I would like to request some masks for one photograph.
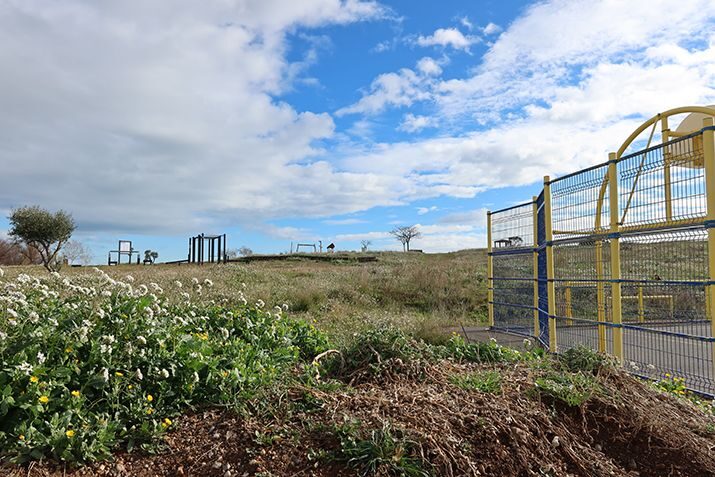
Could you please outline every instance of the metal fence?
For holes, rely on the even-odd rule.
[[[715,141],[711,118],[700,131],[674,138],[665,134],[663,143],[622,157],[622,151],[609,155],[609,161],[553,180],[545,177],[543,193],[530,202],[488,213],[489,267],[489,320],[493,328],[536,338],[555,353],[580,345],[615,355],[630,372],[656,380],[666,375],[684,378],[688,388],[715,396],[715,323]]]

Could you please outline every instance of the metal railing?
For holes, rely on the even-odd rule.
[[[712,118],[706,118],[703,130],[680,137],[664,134],[663,143],[622,157],[612,152],[607,162],[552,180],[545,176],[543,193],[530,202],[488,213],[489,256],[488,261],[490,327],[535,338],[555,353],[580,345],[616,356],[630,372],[656,380],[667,374],[684,378],[689,389],[715,396],[715,159],[715,142]]]

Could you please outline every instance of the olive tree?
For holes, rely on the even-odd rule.
[[[403,250],[410,251],[410,240],[421,237],[421,233],[416,225],[412,226],[402,226],[396,227],[389,233],[394,236],[403,246]]]
[[[13,210],[8,218],[10,225],[9,236],[18,242],[22,242],[29,248],[33,248],[38,251],[43,265],[49,271],[57,271],[60,267],[59,253],[62,248],[69,240],[76,226],[71,215],[62,210],[52,213],[37,206],[27,206]]]

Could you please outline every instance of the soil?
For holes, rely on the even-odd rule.
[[[165,450],[157,455],[116,453],[114,460],[74,469],[47,462],[21,466],[1,466],[0,474],[14,477],[105,476],[357,476],[359,472],[340,457],[340,442],[335,429],[347,422],[357,422],[362,430],[381,429],[388,422],[415,442],[414,456],[431,464],[433,476],[626,476],[633,477],[680,476],[684,477],[715,476],[715,417],[687,401],[664,393],[612,367],[598,373],[601,390],[578,408],[544,398],[534,389],[536,370],[526,365],[462,365],[447,361],[423,368],[420,373],[394,374],[331,391],[294,386],[274,408],[284,410],[246,418],[225,410],[212,409],[177,418],[175,430],[165,436]],[[462,389],[450,383],[449,375],[477,370],[498,369],[502,375],[502,393],[497,395]],[[384,469],[375,475],[391,475]]]

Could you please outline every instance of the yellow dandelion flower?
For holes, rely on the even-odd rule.
[[[31,376],[30,378],[30,382],[35,383],[37,383],[39,380],[40,379],[36,376]]]
[[[155,411],[151,408],[148,408],[146,411],[146,414],[150,415]]]
[[[70,438],[74,436],[75,435],[75,431],[71,429],[70,429],[65,432],[66,436]]]
[[[131,385],[128,385],[128,389],[131,389],[129,390],[133,389],[133,385],[129,384]]]
[[[72,347],[67,347],[65,350],[65,352],[69,354],[70,353],[74,350],[73,349]]]
[[[18,438],[20,441],[24,441],[25,440],[25,436],[22,434],[21,433],[18,437]]]
[[[162,427],[165,427],[163,428],[169,427],[172,423],[172,422],[169,418],[165,418],[162,423]]]
[[[152,398],[154,397],[150,394],[146,396],[146,400],[150,402],[152,402],[154,398]]]
[[[79,390],[73,390],[71,393],[72,396],[75,397],[79,397],[81,393],[80,392]]]
[[[121,372],[117,371],[116,373],[115,371],[115,376],[119,377],[123,377],[125,375]]]
[[[222,375],[224,378],[227,377],[228,377],[229,373],[228,371],[224,371],[223,370]]]
[[[44,395],[42,395],[38,400],[40,401],[38,402],[45,404],[49,402],[49,400],[48,396]]]

